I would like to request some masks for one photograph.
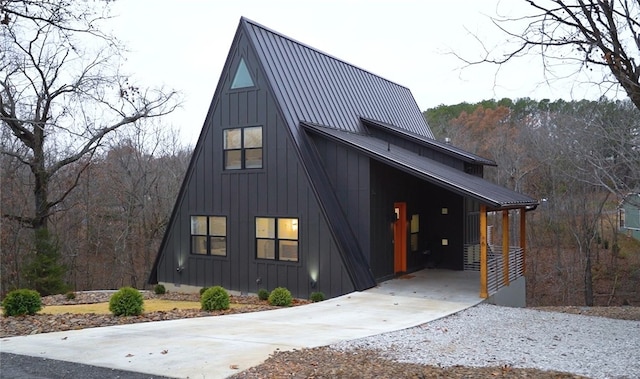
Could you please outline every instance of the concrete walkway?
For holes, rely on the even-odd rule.
[[[262,312],[123,325],[0,339],[0,351],[170,377],[211,379],[224,378],[263,362],[276,350],[288,350],[328,345],[344,340],[349,340],[411,327],[449,315],[482,302],[478,295],[479,281],[474,273],[431,270],[426,270],[382,283],[375,288],[308,305]]]

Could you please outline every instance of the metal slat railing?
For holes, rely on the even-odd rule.
[[[495,293],[501,288],[506,285],[504,282],[504,275],[502,250],[501,246],[493,245],[487,245],[487,289],[490,296]],[[509,280],[513,281],[524,275],[524,253],[522,248],[515,246],[509,246]],[[464,251],[464,259],[463,270],[468,271],[480,271],[480,244],[466,244]]]

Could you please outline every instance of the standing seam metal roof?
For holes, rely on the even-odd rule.
[[[344,131],[353,132],[365,132],[359,117],[369,118],[395,125],[403,130],[428,138],[434,138],[430,129],[409,89],[345,62],[269,29],[246,18],[242,18],[253,42],[257,53],[269,75],[278,84],[271,87],[275,91],[279,91],[281,96],[283,111],[293,116],[297,122],[306,121],[324,125],[332,125]]]
[[[538,204],[537,200],[523,194],[516,192],[483,179],[418,155],[410,151],[371,136],[347,132],[306,122],[302,122],[303,127],[310,131],[348,146],[359,150],[376,159],[396,167],[411,174],[443,187],[447,187],[453,191],[479,200],[496,208],[505,208],[529,206],[534,206]]]
[[[397,126],[375,120],[364,118],[361,119],[366,125],[385,130],[417,142],[423,146],[440,151],[450,156],[454,156],[467,162],[475,163],[492,166],[497,166],[495,161],[482,157],[449,144],[441,142],[431,138],[426,138],[403,130]]]

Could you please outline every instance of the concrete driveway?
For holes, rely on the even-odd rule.
[[[288,350],[328,345],[344,340],[349,340],[416,326],[451,314],[480,303],[477,291],[479,285],[475,273],[429,270],[425,270],[383,283],[375,288],[308,305],[261,312],[124,325],[5,338],[0,341],[0,351],[5,352],[178,378],[224,378],[263,362],[276,350]]]

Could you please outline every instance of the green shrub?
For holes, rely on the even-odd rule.
[[[263,288],[259,290],[257,294],[259,299],[263,301],[267,300],[269,297],[269,292],[265,289]]]
[[[204,292],[210,288],[211,287],[202,287],[199,291],[200,296],[202,296]]]
[[[70,292],[67,292],[65,296],[67,300],[74,300],[76,298],[76,294],[72,291],[68,291]]]
[[[19,289],[9,292],[2,302],[3,311],[5,316],[10,316],[33,315],[42,309],[41,297],[37,291],[28,289]]]
[[[292,297],[291,292],[287,289],[283,287],[277,287],[271,292],[268,298],[269,305],[282,306],[291,306],[293,298]]]
[[[113,295],[111,297],[109,301],[109,309],[113,314],[115,316],[134,316],[139,315],[143,312],[144,304],[144,300],[142,294],[137,289],[130,287],[123,287]]]
[[[223,310],[229,309],[230,303],[229,294],[223,287],[219,286],[215,286],[209,288],[205,290],[201,296],[201,308],[206,311]]]
[[[312,292],[310,296],[310,300],[313,302],[319,302],[325,300],[325,296],[323,292]]]
[[[164,294],[166,293],[166,289],[164,285],[160,284],[156,284],[158,285],[155,285],[154,290],[155,294],[160,295]]]

